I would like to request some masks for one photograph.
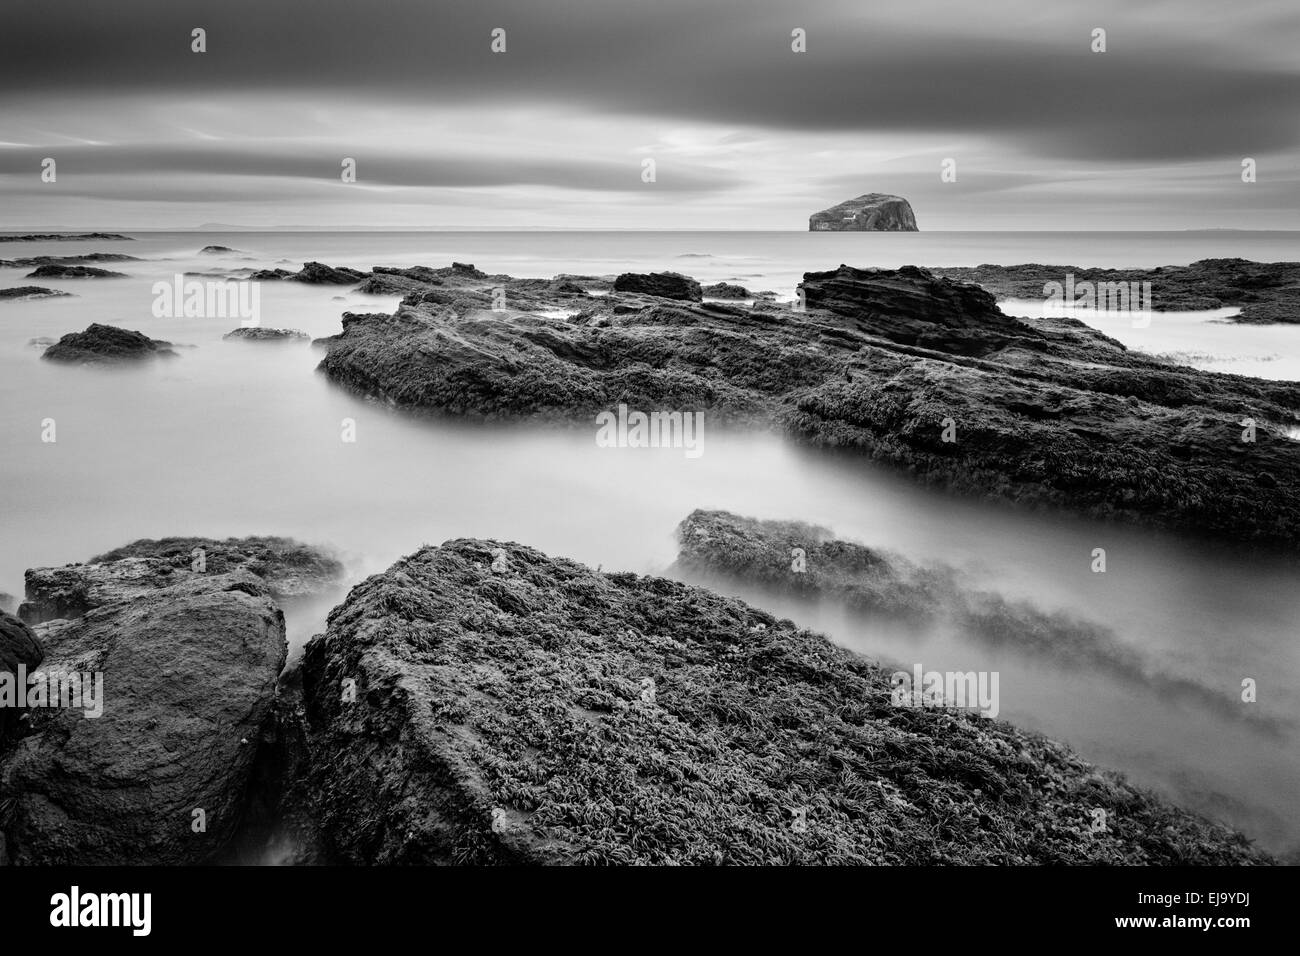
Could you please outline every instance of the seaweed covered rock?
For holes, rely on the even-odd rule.
[[[666,579],[597,572],[517,544],[463,539],[423,549],[356,586],[303,656],[303,685],[315,812],[333,853],[351,863],[874,864],[995,863],[1255,863],[1269,860],[1238,835],[1167,805],[1082,761],[1065,747],[965,711],[897,705],[883,668],[739,601]],[[1092,809],[1107,810],[1107,832],[1091,833]]]
[[[66,334],[44,351],[42,359],[77,364],[107,364],[161,357],[176,357],[177,353],[169,347],[171,343],[153,339],[140,332],[93,322],[84,332]]]
[[[797,521],[760,520],[720,511],[696,510],[677,526],[679,552],[674,571],[711,586],[757,585],[767,593],[783,593],[814,602],[832,601],[853,612],[924,625],[942,624],[983,645],[1037,656],[1068,666],[1087,667],[1123,680],[1142,693],[1157,693],[1247,724],[1265,734],[1279,733],[1279,723],[1236,705],[1232,697],[1195,680],[1169,674],[1165,666],[1122,641],[1110,628],[1061,611],[1046,611],[1027,601],[1007,600],[1003,595],[972,586],[959,571],[942,564],[917,565],[898,555],[835,537],[829,529]]]
[[[342,564],[324,549],[277,536],[218,539],[195,537],[173,537],[161,539],[142,539],[93,558],[84,563],[27,570],[25,575],[26,597],[17,614],[29,623],[76,617],[102,605],[135,597],[189,579],[244,570],[261,579],[275,598],[307,597],[329,589],[343,573]]]
[[[187,580],[96,608],[77,619],[44,625],[38,633],[47,650],[44,673],[79,679],[79,696],[66,698],[72,706],[31,708],[31,727],[0,760],[0,830],[7,863],[47,865],[168,865],[206,863],[222,852],[240,825],[261,731],[270,714],[276,677],[286,658],[283,618],[260,580],[239,569],[229,574]]]

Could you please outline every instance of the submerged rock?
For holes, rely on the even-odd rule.
[[[687,276],[671,272],[645,274],[625,273],[618,276],[613,286],[615,292],[644,294],[664,298],[698,302],[702,300],[703,293],[698,282]]]
[[[843,202],[811,215],[809,221],[809,231],[918,231],[913,211],[906,199],[897,196],[875,193],[870,193]]]
[[[994,648],[1007,648],[1072,667],[1088,667],[1134,685],[1140,691],[1183,700],[1191,705],[1252,726],[1258,732],[1277,735],[1282,729],[1278,721],[1262,718],[1211,686],[1168,673],[1165,667],[1122,641],[1111,628],[1061,612],[1047,612],[1026,601],[1007,600],[1000,594],[970,585],[956,569],[940,564],[916,565],[901,556],[835,537],[829,529],[796,521],[757,520],[721,511],[696,510],[680,524],[676,532],[680,548],[675,570],[710,586],[746,585],[820,604],[829,600],[852,612],[916,624],[948,626],[964,638]]]
[[[177,353],[171,349],[171,343],[152,339],[141,332],[95,323],[82,332],[66,334],[44,352],[42,358],[54,361],[74,363],[108,363],[160,357],[176,357]]]
[[[209,245],[199,250],[198,254],[203,255],[221,255],[234,254],[239,251],[222,245]]]
[[[598,572],[517,544],[463,539],[423,549],[355,587],[305,652],[303,678],[313,800],[327,842],[340,859],[350,863],[839,864],[1257,863],[1269,860],[1237,834],[1168,805],[1083,761],[1058,744],[967,712],[894,704],[888,670],[732,598],[664,579]],[[1107,811],[1108,829],[1092,833],[1093,809]]]
[[[322,593],[336,585],[343,572],[343,565],[324,549],[277,537],[257,537],[218,539],[195,537],[173,537],[161,539],[142,539],[97,556],[82,564],[30,569],[25,573],[26,597],[17,614],[28,623],[78,617],[97,606],[133,598],[185,580],[244,570],[262,580],[274,598],[298,598]]]
[[[68,241],[106,240],[121,241],[133,240],[126,235],[98,232],[79,234],[64,234],[56,233],[32,234],[0,235],[0,242]]]
[[[41,265],[25,277],[30,278],[110,278],[127,277],[122,273],[86,266],[64,265]]]
[[[71,297],[71,293],[34,286],[26,286],[4,289],[0,289],[0,300],[13,300],[56,297]]]
[[[295,329],[276,329],[260,327],[241,327],[223,335],[223,340],[268,341],[310,341],[311,337],[305,332]]]
[[[80,618],[42,626],[38,634],[47,651],[42,671],[50,675],[83,675],[86,688],[96,686],[90,675],[102,675],[95,693],[101,714],[88,717],[93,701],[82,696],[79,707],[31,708],[31,728],[0,760],[0,830],[7,863],[47,865],[166,865],[207,863],[225,848],[240,824],[260,733],[271,712],[274,685],[285,658],[283,615],[270,601],[264,583],[245,571],[182,581],[89,611]]]

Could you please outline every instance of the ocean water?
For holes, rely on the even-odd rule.
[[[998,670],[1002,718],[1070,743],[1088,758],[1239,828],[1276,852],[1300,848],[1300,645],[1294,637],[1300,602],[1293,566],[1134,528],[1049,517],[930,492],[860,459],[806,449],[769,434],[706,430],[702,456],[691,459],[678,449],[598,449],[592,430],[467,425],[414,418],[339,391],[314,370],[321,354],[309,345],[223,342],[235,319],[153,317],[153,283],[182,272],[299,265],[306,260],[359,267],[471,262],[483,270],[522,276],[671,269],[790,296],[802,272],[837,266],[966,265],[1036,261],[1082,266],[1179,264],[1210,256],[1300,260],[1295,234],[1223,233],[1142,234],[423,233],[154,233],[129,243],[0,243],[0,257],[121,251],[147,261],[104,265],[130,275],[120,280],[25,280],[26,270],[0,269],[0,287],[39,283],[77,296],[0,304],[0,591],[20,595],[24,568],[76,561],[143,536],[281,534],[338,548],[354,582],[421,546],[464,535],[514,540],[607,569],[662,574],[675,558],[674,526],[694,508],[722,508],[757,517],[806,520],[918,561],[942,561],[960,568],[969,584],[1106,624],[1159,675],[1202,683],[1214,706],[1151,681],[1129,680],[1052,658],[1026,657],[941,630],[919,634],[755,591],[745,596],[870,656],[942,670]],[[1121,316],[1097,314],[1095,323],[1130,346],[1216,370],[1290,379],[1300,377],[1300,328],[1235,326],[1212,314],[1157,314],[1145,329]],[[180,357],[131,369],[65,367],[41,361],[33,338],[59,336],[97,321],[128,327],[176,343]],[[398,298],[361,296],[343,287],[262,283],[261,324],[333,335],[343,311],[392,310]],[[293,649],[319,630],[341,592],[285,607]],[[1259,680],[1259,702],[1237,704],[1243,677]],[[1091,552],[1106,547],[1108,573],[1091,573]],[[227,256],[197,255],[210,243],[237,249]],[[1031,316],[1040,304],[1007,303],[1008,311]],[[57,442],[41,441],[45,420],[55,420]],[[355,421],[356,442],[342,441],[344,419]]]

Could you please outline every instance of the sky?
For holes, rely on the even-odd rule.
[[[0,231],[195,228],[209,223],[251,228],[340,229],[806,229],[809,214],[868,191],[907,197],[922,230],[1300,229],[1300,3],[1295,0],[1087,0],[960,0],[366,0],[135,0],[125,3],[43,0],[9,7],[0,16]],[[192,51],[194,28],[206,30],[206,53]],[[1242,182],[1242,160],[1254,159],[1256,182]],[[343,182],[343,160],[355,160],[356,182]],[[41,180],[46,158],[55,160],[55,182]],[[806,31],[806,51],[793,51],[795,29]],[[1093,52],[1095,29],[1105,30],[1105,52]],[[504,30],[505,52],[491,49],[496,29]]]

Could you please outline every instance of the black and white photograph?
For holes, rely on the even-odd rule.
[[[508,894],[616,892],[631,879],[686,898],[759,879],[771,892],[828,867],[896,913],[945,895],[1043,893],[1043,903],[988,911],[1002,945],[1030,940],[1030,917],[1057,933],[1245,942],[1286,904],[1271,873],[1300,861],[1300,6],[1291,1],[998,0],[370,0],[44,0],[0,10],[0,885],[30,894],[5,920],[65,939],[201,941],[203,919],[238,930],[243,897],[456,886],[472,869]],[[216,904],[175,929],[190,885]],[[705,883],[681,867],[726,868]]]

